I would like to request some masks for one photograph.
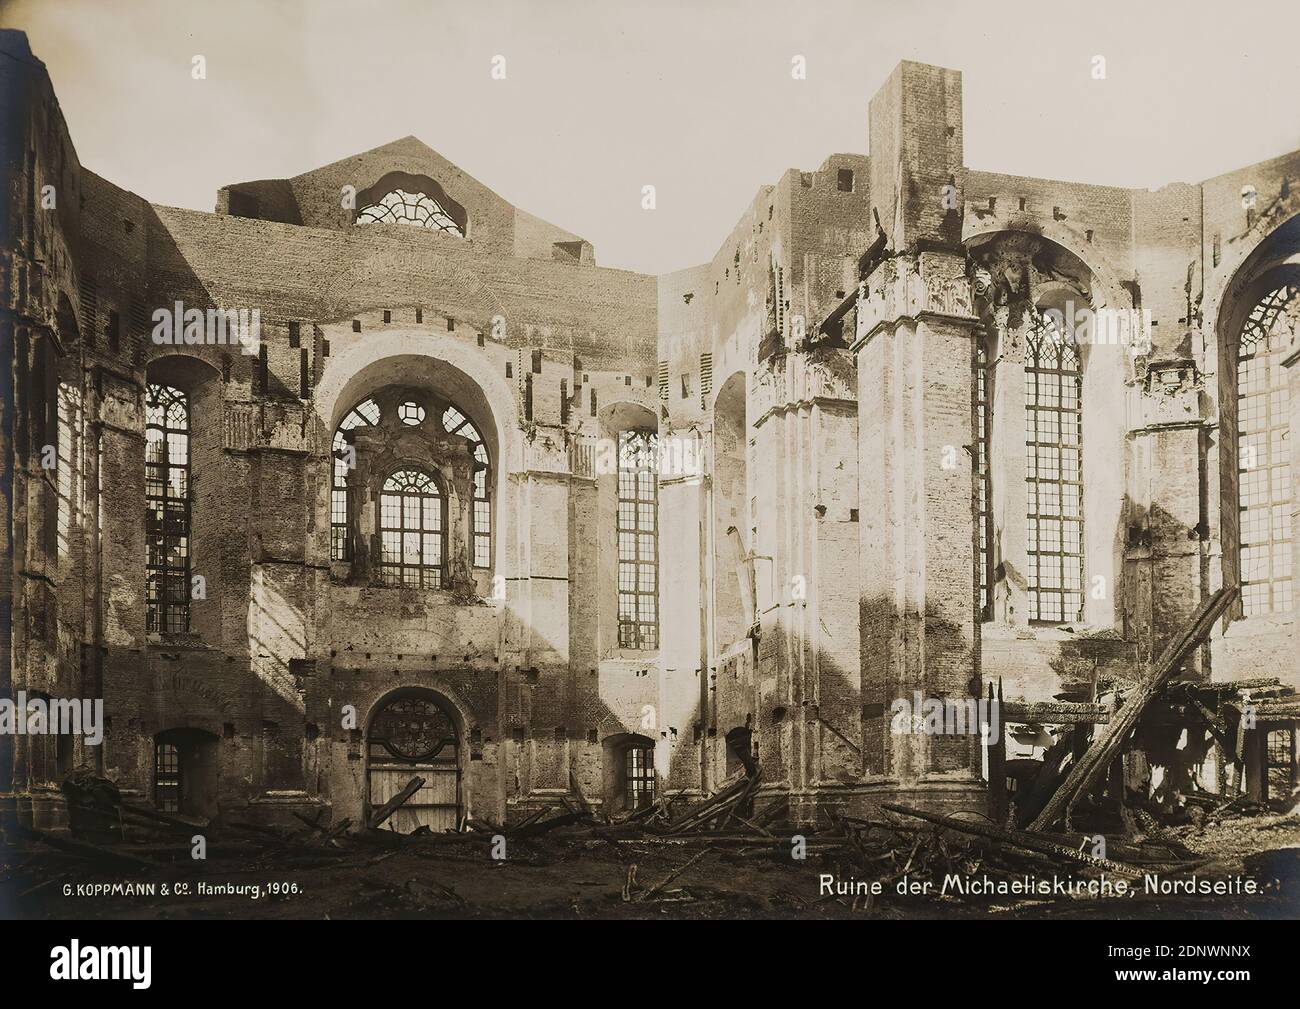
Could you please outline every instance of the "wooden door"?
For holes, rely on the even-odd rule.
[[[432,694],[425,692],[411,692],[391,698],[372,720],[367,743],[368,815],[402,790],[415,775],[424,778],[424,785],[384,822],[382,828],[408,834],[423,825],[436,833],[455,828],[461,814],[459,748],[454,722]]]

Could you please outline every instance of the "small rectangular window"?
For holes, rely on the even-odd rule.
[[[837,187],[840,192],[854,192],[854,172],[850,169],[839,169],[837,173]]]
[[[156,808],[164,812],[180,812],[182,782],[180,756],[177,746],[170,743],[157,743],[155,750],[154,800]]]

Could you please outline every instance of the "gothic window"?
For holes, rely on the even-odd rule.
[[[186,393],[167,385],[149,384],[146,396],[146,572],[147,632],[182,633],[188,631],[190,619],[189,601],[191,520],[189,485],[189,455],[190,449],[189,406]]]
[[[648,431],[622,431],[619,436],[616,529],[618,549],[617,583],[619,648],[654,649],[658,647],[657,595],[658,582],[657,559],[657,435]]]
[[[1076,347],[1050,318],[1041,315],[1027,338],[1025,372],[1028,526],[1028,591],[1030,620],[1059,623],[1079,620],[1082,614],[1083,555],[1082,550],[1081,412],[1081,367]]]
[[[1238,385],[1237,390],[1241,597],[1243,613],[1248,616],[1288,610],[1291,606],[1291,499],[1287,377],[1282,363],[1289,334],[1285,306],[1300,294],[1300,286],[1286,285],[1271,291],[1254,306],[1245,322],[1238,345]]]
[[[444,412],[442,420],[447,433],[465,437],[474,444],[473,455],[482,468],[476,469],[473,478],[473,494],[471,516],[471,525],[473,565],[480,568],[491,567],[491,510],[489,492],[489,456],[481,434],[470,420],[454,406],[448,406]]]
[[[345,417],[336,430],[333,441],[333,477],[331,499],[331,561],[346,561],[351,559],[351,547],[348,535],[348,496],[347,477],[349,470],[355,463],[355,456],[351,446],[347,442],[344,433],[357,427],[377,424],[379,419],[379,408],[373,399],[367,399],[356,407]]]
[[[434,478],[420,470],[404,469],[389,475],[381,491],[379,512],[380,554],[379,574],[381,583],[396,586],[437,589],[441,587],[445,560],[444,547],[444,499],[441,490]]]
[[[401,189],[397,189],[388,193],[377,202],[359,210],[356,219],[356,224],[380,223],[412,225],[464,237],[463,230],[436,199],[422,192],[411,193]]]
[[[977,522],[978,528],[978,553],[977,557],[980,613],[983,620],[992,620],[993,552],[992,548],[993,536],[992,484],[990,470],[990,453],[992,418],[988,353],[987,347],[983,340],[975,340],[975,362],[974,360],[977,415],[976,446],[976,475],[978,482]]]

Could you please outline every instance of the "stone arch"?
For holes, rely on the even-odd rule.
[[[441,184],[427,175],[415,175],[395,170],[384,175],[371,186],[356,194],[356,214],[369,207],[376,205],[387,195],[398,190],[411,194],[422,193],[434,200],[466,238],[470,237],[470,221],[465,207],[447,194]]]
[[[1095,249],[1090,250],[1080,243],[1072,232],[1053,222],[1038,222],[1018,225],[989,220],[967,228],[962,241],[968,251],[973,252],[1000,234],[1018,234],[1036,237],[1049,242],[1075,258],[1097,282],[1096,286],[1102,293],[1104,300],[1096,301],[1094,291],[1094,307],[1131,307],[1133,298],[1124,296],[1126,288],[1114,270]],[[968,216],[968,224],[973,219]]]
[[[472,808],[468,709],[449,691],[440,686],[420,683],[408,683],[386,690],[375,699],[366,712],[362,736],[364,777],[363,808],[367,822],[375,809],[399,789],[415,773],[427,781],[393,817],[406,819],[406,823],[395,822],[383,825],[407,833],[423,824],[436,832],[458,825],[460,819]],[[376,745],[374,731],[377,719],[401,700],[418,700],[430,702],[445,715],[454,735],[454,746],[449,750],[445,747],[431,758],[401,756],[381,761],[375,755],[384,749]]]
[[[1123,569],[1123,535],[1126,501],[1123,470],[1114,460],[1127,458],[1126,389],[1132,380],[1137,346],[1100,342],[1097,322],[1102,309],[1127,310],[1122,286],[1107,266],[1082,256],[1069,235],[1052,228],[990,226],[968,236],[967,245],[975,269],[976,309],[985,323],[983,355],[989,425],[989,473],[985,506],[991,518],[990,559],[981,561],[981,572],[998,572],[986,617],[1020,625],[1032,618],[1049,622],[1072,622],[1073,599],[1063,598],[1061,616],[1031,613],[1028,473],[1025,458],[1028,411],[1023,373],[1037,320],[1045,313],[1058,312],[1078,329],[1079,341],[1069,340],[1078,359],[1081,429],[1078,449],[1082,537],[1079,611],[1085,624],[1112,627],[1117,619],[1117,580]],[[1100,596],[1087,590],[1098,583],[1107,588]]]
[[[1217,468],[1211,461],[1210,474],[1218,479],[1218,530],[1224,584],[1240,584],[1242,579],[1241,476],[1239,397],[1239,352],[1241,337],[1249,316],[1262,299],[1280,287],[1300,287],[1300,214],[1290,217],[1241,254],[1234,269],[1223,276],[1205,316],[1213,324],[1213,351],[1206,353],[1206,370],[1216,377],[1205,385],[1216,402],[1219,431],[1217,442]],[[1242,617],[1247,610],[1241,597],[1233,605],[1233,616]],[[1293,472],[1289,489],[1294,500],[1296,476]],[[1295,432],[1288,432],[1293,445]]]
[[[512,554],[505,548],[507,521],[511,513],[510,474],[521,469],[523,447],[513,387],[492,367],[488,356],[447,337],[408,332],[378,333],[331,360],[317,388],[312,406],[327,445],[344,417],[361,402],[385,389],[402,388],[430,393],[456,407],[473,423],[487,449],[491,476],[490,495],[491,567],[486,574],[472,574],[474,578],[510,575],[506,568]],[[317,505],[328,512],[333,478],[332,466],[322,469],[328,480]]]
[[[607,811],[616,811],[628,808],[628,780],[626,764],[629,750],[635,748],[649,751],[651,767],[658,779],[659,775],[656,740],[648,736],[624,731],[606,736],[602,741],[602,775],[604,807]]]
[[[522,441],[515,389],[482,351],[446,336],[406,330],[385,330],[358,342],[337,357],[330,358],[313,397],[315,415],[323,430],[331,434],[344,415],[370,392],[389,384],[425,386],[459,393],[469,416],[491,444],[493,463],[500,476],[522,469]]]
[[[1215,269],[1215,278],[1210,287],[1203,292],[1201,317],[1207,323],[1216,325],[1220,322],[1225,303],[1233,299],[1234,289],[1240,278],[1251,274],[1281,246],[1293,239],[1300,217],[1300,187],[1292,193],[1290,212],[1284,210],[1274,216],[1275,225],[1265,228],[1262,221],[1258,222],[1253,233],[1248,233],[1248,241],[1233,246]]]
[[[210,818],[218,812],[220,777],[220,737],[208,729],[177,725],[158,732],[153,736],[151,790],[154,803],[158,808],[198,817]]]

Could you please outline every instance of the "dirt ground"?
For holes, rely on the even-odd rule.
[[[932,864],[900,878],[918,888],[931,881],[931,892],[897,893],[901,870],[912,867],[896,853],[873,874],[840,848],[809,834],[807,859],[792,859],[788,839],[742,847],[712,848],[707,839],[606,840],[584,830],[507,843],[506,859],[493,859],[491,838],[485,835],[453,844],[404,844],[396,851],[350,845],[346,852],[256,852],[195,863],[178,850],[176,864],[153,871],[104,869],[84,860],[32,849],[0,851],[0,916],[27,919],[239,919],[518,918],[522,919],[955,918],[974,916],[1104,918],[1300,918],[1300,813],[1226,820],[1204,828],[1180,827],[1167,833],[1207,860],[1193,871],[1203,881],[1256,878],[1265,891],[1258,895],[1011,896],[938,894],[937,881],[949,871],[978,877],[986,869],[984,843],[943,831],[945,853],[955,853],[940,868]],[[869,898],[823,892],[823,873],[843,882],[887,880],[880,895]],[[1040,862],[1021,873],[1001,872],[1000,876],[1096,878],[1096,872]],[[93,893],[93,886],[154,882],[155,894]],[[246,887],[243,893],[201,891],[202,887]],[[623,899],[631,865],[636,879]]]

